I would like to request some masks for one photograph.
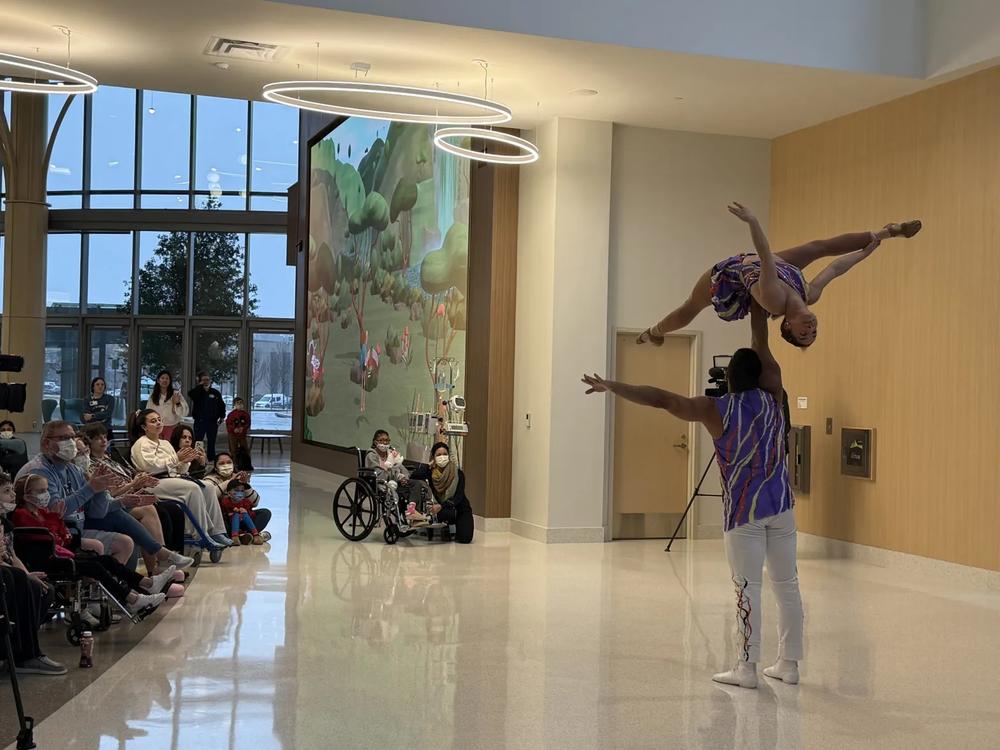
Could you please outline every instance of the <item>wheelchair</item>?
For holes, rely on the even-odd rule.
[[[368,537],[381,520],[384,526],[383,537],[386,544],[393,545],[400,539],[419,533],[426,534],[428,540],[433,540],[438,532],[444,540],[455,531],[452,527],[431,517],[431,522],[417,526],[408,522],[401,506],[400,488],[395,481],[379,479],[376,470],[365,466],[366,449],[357,449],[358,467],[357,476],[345,480],[336,491],[333,502],[333,516],[336,527],[345,538],[352,541],[361,541]],[[430,518],[429,507],[433,502],[429,487],[421,482],[415,481],[410,484],[408,501],[415,502],[417,510]]]
[[[12,530],[15,552],[29,570],[47,571],[46,582],[54,588],[54,611],[62,614],[67,627],[66,636],[69,645],[78,646],[83,632],[88,630],[105,631],[113,624],[113,610],[120,612],[121,616],[134,624],[138,624],[156,609],[149,607],[133,614],[100,583],[78,574],[74,560],[67,558],[55,558],[55,545],[51,533],[43,527],[19,527]],[[83,622],[81,614],[87,606],[95,603],[99,608],[98,625],[92,628]],[[54,570],[52,560],[59,560],[56,564]]]

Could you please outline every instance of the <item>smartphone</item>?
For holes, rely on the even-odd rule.
[[[204,445],[203,441],[196,441],[194,445],[194,446],[196,450],[204,452]]]

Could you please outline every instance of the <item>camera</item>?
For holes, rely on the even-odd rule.
[[[709,370],[709,387],[704,390],[705,396],[717,398],[725,395],[729,392],[727,376],[727,366],[720,364],[720,360],[731,360],[731,355],[713,355],[713,365]]]

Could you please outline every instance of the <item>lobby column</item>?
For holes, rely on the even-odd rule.
[[[23,414],[10,414],[20,432],[38,432],[42,424],[41,407],[44,364],[46,300],[46,256],[49,210],[46,200],[48,117],[48,97],[35,94],[13,93],[7,159],[4,240],[4,289],[2,331],[0,335],[0,351],[24,357],[25,363],[22,373],[2,373],[3,382],[27,382],[28,392]]]

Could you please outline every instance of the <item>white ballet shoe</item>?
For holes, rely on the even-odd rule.
[[[799,673],[796,661],[784,660],[779,659],[775,664],[763,670],[764,675],[770,678],[779,680],[788,684],[794,685],[799,683]]]
[[[731,670],[716,674],[711,678],[716,682],[751,689],[757,688],[758,684],[757,668],[755,663],[740,662]]]

